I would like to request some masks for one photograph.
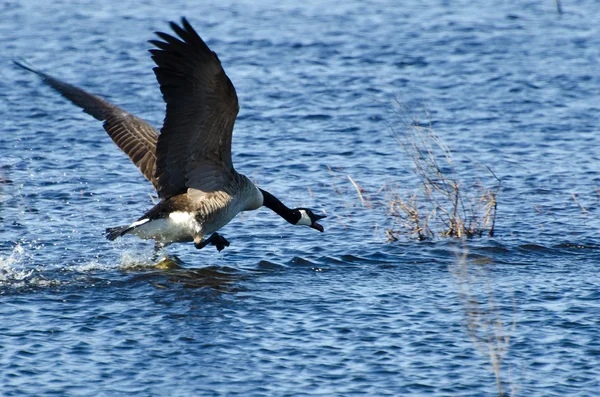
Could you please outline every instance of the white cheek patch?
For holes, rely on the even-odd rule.
[[[301,216],[300,220],[296,223],[296,225],[300,225],[311,226],[313,222],[308,214],[305,210],[299,210]]]

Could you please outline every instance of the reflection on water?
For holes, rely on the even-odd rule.
[[[46,269],[42,267],[28,269],[27,265],[33,254],[18,244],[8,256],[0,256],[0,294],[15,293],[26,293],[46,288],[50,289],[72,285],[94,286],[98,279],[98,273],[114,274],[119,269],[133,285],[140,281],[144,281],[158,288],[170,288],[174,286],[180,286],[186,288],[207,288],[222,292],[234,292],[240,289],[234,285],[250,277],[250,273],[231,267],[218,267],[214,266],[196,267],[187,265],[176,255],[162,257],[156,261],[146,260],[142,257],[134,258],[130,253],[123,255],[123,264],[109,265],[96,262],[83,265]]]
[[[501,286],[494,280],[493,271],[494,261],[490,256],[471,253],[466,240],[461,247],[457,247],[456,261],[448,267],[450,271],[454,276],[458,290],[458,298],[462,303],[465,313],[465,323],[468,333],[479,352],[488,359],[495,376],[498,395],[503,396],[508,391],[514,390],[516,386],[510,378],[510,371],[504,361],[505,357],[509,353],[511,337],[515,332],[518,309],[514,302],[514,296],[511,300],[514,307],[514,312],[512,318],[506,318],[506,308],[510,306],[511,302],[498,302],[498,297],[511,298],[511,294],[497,292],[498,288],[510,288],[510,286]]]
[[[187,265],[178,257],[174,255],[172,256],[166,256],[154,263],[131,263],[120,267],[121,270],[129,274],[132,282],[142,281],[146,281],[158,288],[170,288],[175,285],[187,288],[209,288],[221,292],[235,292],[240,288],[235,285],[250,276],[236,268],[200,267],[196,268],[192,267],[183,267]]]

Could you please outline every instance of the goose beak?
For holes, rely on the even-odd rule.
[[[315,229],[319,231],[320,232],[324,232],[324,227],[315,221],[325,218],[326,218],[326,215],[317,215],[315,214],[314,216],[315,220],[310,227]]]

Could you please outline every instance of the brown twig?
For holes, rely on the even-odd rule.
[[[409,201],[401,199],[398,194],[394,196],[390,214],[401,221],[401,226],[421,240],[433,235],[429,222],[435,219],[443,228],[438,232],[440,236],[461,238],[479,236],[487,232],[490,237],[494,235],[497,206],[496,196],[500,188],[500,180],[486,165],[486,168],[496,181],[495,187],[486,190],[480,183],[468,184],[460,179],[452,161],[451,150],[433,131],[428,110],[424,109],[425,114],[429,120],[427,126],[422,126],[416,117],[410,116],[406,107],[396,102],[400,109],[400,117],[405,128],[405,132],[401,134],[393,130],[393,136],[411,160],[416,174],[421,181],[422,193],[418,195],[414,194]],[[422,227],[426,218],[427,231]],[[390,235],[397,236],[398,231],[394,230]]]

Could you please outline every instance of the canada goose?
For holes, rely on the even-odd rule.
[[[225,73],[218,58],[198,35],[186,19],[182,17],[181,26],[171,21],[170,26],[179,38],[163,32],[155,32],[160,39],[150,41],[156,48],[149,50],[156,65],[154,69],[166,106],[166,114],[160,134],[145,121],[96,96],[15,61],[17,65],[42,77],[44,82],[89,114],[103,122],[103,127],[111,138],[154,186],[161,201],[137,220],[129,225],[106,229],[106,236],[110,241],[129,233],[145,239],[155,239],[157,249],[176,242],[192,242],[198,250],[211,243],[220,251],[230,243],[216,231],[232,220],[241,211],[254,210],[265,205],[291,224],[308,226],[322,232],[323,228],[317,221],[325,217],[305,208],[290,209],[273,195],[257,187],[245,176],[235,171],[232,163],[231,150],[232,131],[239,108],[235,88]]]

